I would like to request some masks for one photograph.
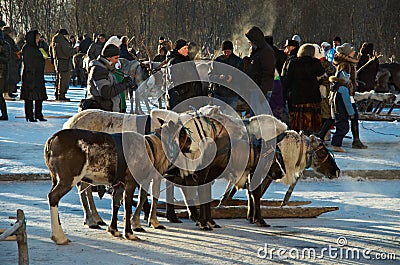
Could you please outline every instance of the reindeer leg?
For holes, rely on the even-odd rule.
[[[156,211],[157,211],[158,199],[160,195],[160,190],[161,180],[159,177],[155,177],[154,179],[153,177],[152,194],[152,200],[149,225],[155,228],[156,229],[166,229],[165,226],[161,225],[158,220],[157,218]]]
[[[112,195],[112,219],[110,224],[107,228],[107,231],[111,236],[116,237],[120,237],[121,235],[119,231],[118,230],[117,224],[118,216],[118,212],[121,205],[121,203],[122,196],[123,191],[119,184],[118,187],[114,187]]]
[[[295,187],[297,183],[301,177],[302,176],[300,176],[296,178],[295,182],[291,184],[287,192],[286,193],[284,198],[282,202],[280,207],[286,206],[290,198]]]
[[[261,212],[261,200],[263,187],[260,184],[252,193],[252,199],[254,203],[253,202],[254,211],[253,215],[254,221],[258,227],[269,227],[271,226],[267,224],[263,218]]]
[[[209,220],[207,220],[208,211],[207,207],[211,206],[206,204],[210,204],[208,203],[204,203],[204,202],[209,201],[209,197],[207,193],[207,188],[202,185],[198,187],[198,193],[200,198],[200,202],[203,202],[203,204],[200,205],[200,214],[198,222],[198,225],[199,229],[207,231],[208,230],[212,230],[212,228],[208,223]]]
[[[89,184],[81,182],[80,182],[76,185],[77,187],[83,209],[84,215],[84,225],[87,225],[89,228],[94,229],[101,229],[101,228],[97,223],[90,208],[89,198],[89,192],[91,196],[91,188]],[[90,189],[90,191],[87,190]]]
[[[224,194],[221,199],[217,207],[219,207],[224,205],[228,202],[227,201],[231,200],[237,191],[236,187],[234,187],[234,183],[233,185],[232,181],[229,181],[229,182],[224,193]]]
[[[145,232],[145,230],[141,227],[140,220],[140,215],[143,208],[143,205],[145,201],[148,194],[147,193],[148,188],[150,183],[150,180],[147,180],[140,186],[139,195],[137,206],[135,212],[132,217],[132,227],[135,232]]]
[[[136,185],[135,181],[133,181],[133,177],[132,179],[127,181],[125,185],[125,194],[124,198],[125,208],[124,220],[125,222],[124,233],[124,237],[129,240],[133,240],[136,241],[140,239],[135,235],[133,233],[131,225],[132,208],[133,202],[133,195]]]
[[[247,219],[249,223],[254,223],[254,202],[253,198],[252,193],[248,188],[247,190],[248,205],[247,210]]]
[[[174,204],[168,202],[173,202],[174,200],[174,186],[172,183],[168,182],[167,181],[166,188],[166,195],[167,199],[166,208],[166,217],[169,222],[174,223],[182,223],[182,222],[176,215],[175,211]]]
[[[212,228],[221,228],[221,226],[216,223],[212,218],[211,209],[211,197],[212,199],[211,183],[210,185],[206,185],[207,195],[209,198],[208,202],[206,205],[206,213],[207,225]]]
[[[58,176],[59,181],[60,182],[56,183],[56,177],[52,172],[52,179],[53,183],[52,188],[48,195],[48,200],[50,208],[52,234],[51,238],[56,244],[61,245],[65,245],[69,244],[70,240],[66,236],[63,231],[59,217],[58,206],[60,199],[72,189],[72,180],[69,184],[67,183],[61,183],[62,179]]]

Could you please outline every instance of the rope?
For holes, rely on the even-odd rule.
[[[361,121],[362,128],[368,130],[369,130],[375,133],[383,135],[390,136],[400,137],[400,135],[398,135],[390,133],[384,133],[376,131],[375,130],[370,128],[366,128],[364,125],[364,123],[365,122]]]

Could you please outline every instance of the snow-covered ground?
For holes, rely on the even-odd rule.
[[[292,200],[312,200],[311,206],[338,206],[340,210],[324,214],[315,219],[278,219],[266,220],[273,226],[269,228],[258,228],[241,219],[233,220],[216,220],[223,227],[210,232],[203,232],[197,229],[191,221],[185,220],[183,224],[171,224],[161,217],[161,222],[167,226],[167,230],[156,230],[148,228],[146,233],[137,233],[142,241],[132,242],[119,238],[110,238],[104,230],[90,230],[83,226],[83,215],[76,189],[74,189],[60,201],[60,220],[67,235],[73,242],[68,246],[56,246],[50,239],[50,214],[47,202],[47,195],[51,186],[50,181],[25,182],[0,182],[0,228],[6,228],[12,221],[7,218],[16,215],[16,209],[23,209],[27,217],[28,241],[30,264],[267,264],[272,263],[297,264],[399,264],[400,254],[400,203],[399,180],[357,180],[345,176],[337,180],[307,180],[300,182],[293,193]],[[24,120],[23,101],[7,101],[10,121],[0,123],[0,174],[29,173],[48,173],[43,160],[43,146],[48,137],[62,128],[66,118],[53,118],[57,116],[69,116],[77,112],[78,102],[84,96],[85,90],[72,86],[67,95],[75,101],[70,102],[44,101],[44,116],[53,116],[47,122],[29,123]],[[362,122],[360,128],[362,141],[370,147],[366,150],[351,150],[351,139],[344,139],[344,148],[349,152],[335,155],[339,166],[343,170],[382,170],[383,174],[388,170],[400,170],[400,122]],[[0,264],[17,264],[17,246],[15,242],[0,242]],[[305,248],[314,249],[319,256],[324,248],[331,248],[331,253],[324,251],[321,259],[295,259],[288,254],[304,250]],[[95,199],[100,213],[108,223],[111,217],[110,200],[108,194],[103,200]],[[282,199],[287,187],[281,184],[273,183],[264,198]],[[390,253],[396,254],[396,260],[378,260],[378,256]],[[347,240],[347,245],[342,247],[336,243],[341,236]],[[282,257],[278,257],[277,248],[283,248],[287,251]],[[355,248],[359,252],[360,258],[350,255]],[[264,258],[258,257],[263,255],[267,243],[268,256]],[[53,90],[48,88],[49,99],[53,99]],[[236,196],[244,198],[245,192],[239,192]],[[122,231],[122,209],[119,226]],[[273,253],[272,261],[268,253]],[[362,250],[367,253],[363,257]]]

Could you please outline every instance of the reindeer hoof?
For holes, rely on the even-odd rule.
[[[196,222],[198,223],[196,224],[199,228],[200,230],[205,231],[211,231],[214,229],[206,224],[205,225],[200,222]]]
[[[102,226],[107,226],[107,224],[105,222],[101,220],[102,221],[98,221],[97,224],[97,225]]]
[[[121,234],[118,230],[114,229],[109,226],[107,228],[107,234],[108,232],[111,236],[116,237],[120,237],[121,235]]]
[[[98,225],[89,225],[88,227],[91,229],[103,229]]]
[[[156,229],[165,230],[166,228],[166,227],[162,225],[157,225],[159,226],[152,226]]]
[[[125,233],[124,238],[128,240],[134,241],[138,241],[140,240],[139,237],[138,237],[135,235],[131,233]]]
[[[146,232],[144,228],[140,227],[139,227],[132,229],[136,232]]]
[[[58,245],[67,245],[72,241],[67,238],[58,239],[54,236],[52,236],[51,239]]]

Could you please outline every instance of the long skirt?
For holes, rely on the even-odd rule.
[[[320,103],[308,103],[306,104],[300,104],[292,106],[290,113],[290,129],[293,130],[298,131],[302,130],[308,135],[319,132],[322,126],[321,106]]]

